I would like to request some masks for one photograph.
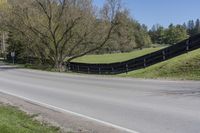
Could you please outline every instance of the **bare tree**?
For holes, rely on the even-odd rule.
[[[120,12],[120,4],[119,0],[107,0],[107,1],[101,13],[102,15],[99,15],[100,13],[96,13],[93,7],[91,0],[32,0],[28,1],[20,0],[16,0],[13,4],[12,8],[9,15],[10,16],[6,24],[11,29],[19,32],[24,39],[28,40],[30,46],[28,47],[35,51],[35,55],[39,55],[48,59],[52,61],[55,68],[60,71],[64,62],[68,63],[74,59],[85,55],[100,49],[106,45],[113,34],[115,27],[119,24],[116,16],[117,12]]]

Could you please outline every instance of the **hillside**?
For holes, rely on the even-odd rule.
[[[126,77],[145,78],[166,78],[175,79],[194,80],[200,80],[200,49],[193,51],[183,55],[177,57],[167,61],[154,65],[144,69],[142,69],[128,73],[129,74],[121,74],[120,76]]]
[[[76,59],[71,62],[87,63],[111,63],[124,61],[134,58],[142,56],[149,53],[154,52],[161,49],[162,48],[164,47],[158,47],[156,48],[147,48],[140,50],[136,50],[132,52],[126,53],[118,53],[112,54],[96,55],[89,55],[82,57]]]

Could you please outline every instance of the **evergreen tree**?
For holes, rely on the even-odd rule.
[[[165,31],[164,27],[157,24],[158,25],[153,25],[152,29],[149,31],[149,33],[153,43],[162,44],[166,43],[164,42],[165,40]]]
[[[198,18],[195,23],[195,27],[194,34],[196,34],[200,33],[200,20]]]
[[[196,34],[200,33],[200,21],[198,18],[197,20],[193,21],[195,20],[189,20],[186,25],[186,23],[185,22],[182,26],[187,30],[188,35],[192,36]]]
[[[187,29],[187,25],[184,21],[183,27],[186,29]]]
[[[195,24],[193,20],[189,20],[188,22],[188,26],[187,31],[190,36],[191,36],[195,34]]]

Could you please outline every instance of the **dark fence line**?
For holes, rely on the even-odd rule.
[[[32,56],[29,57],[21,58],[17,56],[14,57],[14,62],[18,64],[40,64],[43,63],[41,64],[46,65],[50,64],[49,65],[53,63],[49,60],[47,59],[42,59],[35,57],[30,57]],[[6,62],[11,63],[13,63],[13,59],[10,54],[10,52],[7,56]]]
[[[79,73],[96,74],[113,74],[128,73],[128,72],[144,68],[170,59],[180,55],[197,49],[200,48],[200,34],[198,34],[196,35],[191,37],[174,45],[171,46],[152,53],[136,58],[122,62],[113,63],[107,64],[96,64],[78,63],[72,62],[66,66],[68,70]]]

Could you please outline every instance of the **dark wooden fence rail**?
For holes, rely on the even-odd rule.
[[[70,64],[66,65],[67,69],[73,72],[81,73],[96,74],[115,74],[126,73],[130,71],[141,69],[155,64],[163,61],[168,60],[175,57],[180,55],[197,49],[200,48],[200,34],[198,34],[196,35],[191,37],[183,41],[171,46],[152,53],[136,58],[132,59],[127,61],[114,63],[108,64],[95,64],[79,63],[71,62]]]

